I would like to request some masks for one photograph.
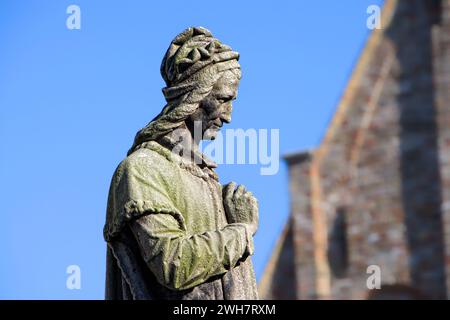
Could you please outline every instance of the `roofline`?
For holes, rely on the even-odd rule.
[[[350,107],[355,96],[356,89],[361,81],[361,79],[366,68],[371,62],[376,50],[383,39],[384,31],[390,24],[398,4],[398,0],[385,0],[381,14],[381,20],[383,24],[381,30],[373,30],[369,36],[365,44],[361,53],[358,58],[345,87],[332,117],[317,149],[317,158],[320,163],[324,156],[328,151],[328,146],[336,132],[341,125]]]
[[[389,25],[397,7],[398,0],[385,0],[381,14],[383,23],[382,30],[373,30],[369,36],[351,72],[340,98],[336,108],[317,148],[296,152],[288,153],[281,157],[284,159],[289,166],[309,160],[314,156],[319,163],[328,151],[328,146],[337,129],[341,126],[343,120],[348,111],[348,109],[352,103],[357,85],[359,83],[365,69],[370,62],[374,54],[376,49],[382,40],[384,31]]]
[[[282,156],[283,160],[289,165],[300,163],[306,161],[311,160],[312,156],[313,156],[314,150],[309,149],[307,150],[301,151],[288,153]]]

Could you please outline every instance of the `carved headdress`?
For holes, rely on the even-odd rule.
[[[167,102],[161,113],[137,133],[133,145],[128,154],[132,153],[138,146],[144,142],[157,139],[181,126],[186,119],[197,110],[199,104],[211,91],[214,85],[219,79],[224,71],[241,67],[238,62],[239,54],[212,36],[210,31],[201,27],[191,27],[176,36],[169,47],[162,61],[161,68],[161,74],[166,83],[166,87],[162,89],[164,95]]]

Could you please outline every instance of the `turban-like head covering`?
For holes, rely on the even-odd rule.
[[[133,145],[128,154],[132,153],[140,144],[152,140],[156,140],[161,137],[181,126],[188,117],[195,112],[204,98],[209,95],[214,85],[220,78],[224,71],[241,68],[238,62],[239,54],[213,37],[210,31],[201,27],[192,27],[187,29],[173,39],[162,61],[161,68],[161,74],[167,86],[162,89],[167,103],[159,115],[137,133]]]

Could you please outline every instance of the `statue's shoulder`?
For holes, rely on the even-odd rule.
[[[152,141],[144,144],[124,159],[119,165],[115,175],[121,175],[124,173],[148,173],[158,174],[167,173],[172,168],[176,167],[171,151]]]

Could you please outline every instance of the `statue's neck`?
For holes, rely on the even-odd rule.
[[[192,133],[185,125],[179,128],[159,139],[159,143],[168,148],[173,152],[181,156],[186,160],[201,166],[202,167],[216,168],[217,164],[213,161],[205,156],[199,149],[199,142],[194,140]]]
[[[161,141],[164,145],[174,151],[178,154],[181,152],[184,155],[189,157],[190,155],[195,154],[199,152],[199,143],[194,139],[192,134],[190,130],[184,125],[169,133],[162,138]]]

